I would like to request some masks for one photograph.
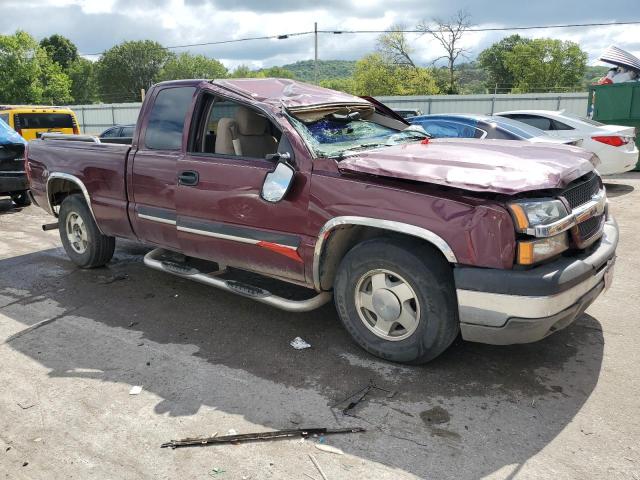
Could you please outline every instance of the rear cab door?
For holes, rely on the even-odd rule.
[[[169,249],[180,250],[176,227],[176,209],[177,163],[183,154],[183,147],[182,143],[185,121],[191,110],[197,87],[193,85],[169,84],[165,86],[159,85],[148,96],[148,102],[140,115],[139,123],[132,147],[133,157],[128,164],[127,178],[129,202],[129,216],[135,233],[140,240]]]
[[[213,260],[228,265],[276,277],[292,280],[304,281],[304,263],[300,253],[307,221],[311,172],[311,160],[302,143],[286,120],[226,91],[209,86],[201,91],[194,111],[187,151],[178,160],[178,182],[176,200],[178,239],[182,252],[191,256]],[[276,152],[287,153],[291,156],[290,162],[296,170],[292,188],[279,203],[270,203],[262,199],[260,195],[265,176],[276,167],[277,160],[265,157]],[[236,125],[237,139],[242,145],[241,151],[235,151],[229,131],[229,125]],[[253,126],[237,118],[243,114],[252,119]]]

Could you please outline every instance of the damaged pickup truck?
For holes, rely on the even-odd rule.
[[[157,246],[143,259],[148,266],[230,291],[285,310],[302,312],[317,308],[333,298],[342,323],[359,345],[376,356],[396,362],[424,363],[443,353],[460,332],[464,340],[496,344],[533,343],[570,324],[610,285],[619,229],[608,211],[605,190],[591,154],[577,148],[494,140],[433,140],[377,102],[289,80],[269,79],[171,81],[154,85],[144,101],[131,145],[103,144],[96,137],[47,134],[29,144],[27,168],[35,203],[57,217],[61,240],[71,260],[84,269],[107,264],[113,255],[116,236]],[[246,272],[255,282],[235,279],[228,272]]]

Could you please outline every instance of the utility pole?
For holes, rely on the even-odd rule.
[[[315,46],[314,50],[315,54],[314,59],[314,82],[317,86],[318,84],[318,33],[317,22],[314,22],[314,40]]]

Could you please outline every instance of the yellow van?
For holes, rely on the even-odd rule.
[[[32,140],[38,138],[40,134],[50,132],[68,134],[80,134],[77,119],[74,112],[68,108],[39,106],[0,106],[0,119],[4,120],[11,127],[26,140]]]

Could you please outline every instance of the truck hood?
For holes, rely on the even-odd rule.
[[[598,157],[580,148],[551,144],[533,144],[523,141],[460,139],[440,139],[422,143],[415,143],[383,147],[349,156],[338,163],[339,171],[410,180],[476,191],[514,194],[527,191],[565,187],[568,183],[593,170]]]

